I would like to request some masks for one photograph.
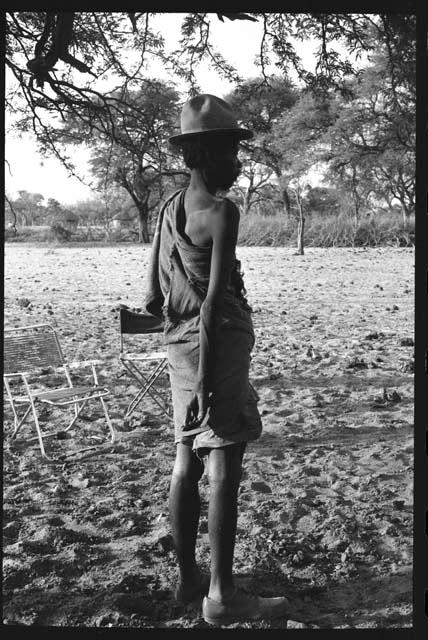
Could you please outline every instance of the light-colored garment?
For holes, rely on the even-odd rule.
[[[245,300],[243,283],[236,258],[221,306],[212,342],[214,354],[214,363],[212,397],[208,415],[204,422],[210,429],[194,436],[186,436],[182,429],[185,422],[187,406],[192,397],[197,378],[199,363],[199,341],[200,309],[208,288],[212,247],[198,247],[190,243],[183,233],[185,223],[184,190],[173,195],[161,210],[154,239],[149,274],[149,288],[146,300],[146,311],[164,317],[175,426],[175,441],[193,444],[194,449],[205,447],[214,448],[258,438],[263,430],[257,406],[258,396],[249,382],[250,353],[254,344],[254,334],[250,308]]]

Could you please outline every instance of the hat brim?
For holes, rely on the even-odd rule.
[[[247,129],[241,128],[219,128],[215,129],[203,130],[200,131],[175,135],[170,137],[169,141],[172,145],[177,146],[183,141],[199,137],[212,136],[218,134],[227,134],[231,137],[241,140],[249,139],[253,138],[253,132]]]

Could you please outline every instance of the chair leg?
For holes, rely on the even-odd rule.
[[[133,399],[131,401],[128,406],[127,411],[125,417],[128,418],[134,411],[140,402],[146,394],[145,389],[140,389]]]
[[[139,391],[133,399],[128,406],[127,412],[125,417],[129,418],[134,411],[146,395],[150,395],[152,399],[159,407],[164,414],[170,419],[172,419],[167,403],[163,399],[161,395],[156,391],[153,385],[155,381],[149,386],[147,386]]]
[[[19,420],[18,416],[13,406],[14,418],[14,431],[12,435],[12,439],[14,439],[17,435],[20,429],[24,423],[31,410],[31,406],[30,404],[25,413],[21,419],[22,420]]]
[[[14,430],[11,438],[15,438],[18,432],[28,415],[31,409],[30,405],[24,415],[20,420],[16,409],[15,404],[8,380],[4,377],[4,384],[6,389],[7,397],[9,401],[14,417]]]
[[[113,444],[116,440],[116,433],[111,422],[105,402],[103,397],[99,397],[101,403],[104,411],[105,416],[109,429],[111,436],[111,441]]]
[[[81,405],[76,403],[76,405],[74,405],[75,409],[75,415],[74,417],[70,423],[63,431],[63,432],[67,432],[68,430],[72,428],[88,401],[89,400],[84,400]]]
[[[33,402],[31,402],[31,407],[33,414],[36,429],[42,455],[44,458],[50,461],[53,459],[47,455],[45,451],[42,434],[41,431],[39,424],[37,412],[36,408]]]
[[[166,402],[164,398],[159,393],[154,386],[148,391],[148,392],[154,402],[156,402],[159,407],[164,414],[170,419],[172,419],[170,408],[170,404]]]
[[[151,374],[149,377],[145,377],[143,373],[134,366],[134,369],[131,374],[143,386],[131,401],[128,406],[126,414],[127,419],[131,415],[146,395],[149,394],[156,403],[169,419],[172,419],[168,409],[168,405],[159,393],[154,386],[158,378],[163,372],[167,365],[167,363],[161,362]]]

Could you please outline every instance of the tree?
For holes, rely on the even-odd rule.
[[[148,60],[156,58],[187,82],[189,96],[198,91],[195,70],[202,61],[209,61],[219,74],[237,83],[245,95],[245,85],[233,67],[214,47],[212,41],[212,23],[231,20],[238,25],[240,20],[258,21],[261,26],[258,61],[261,74],[257,98],[274,94],[276,81],[287,83],[290,69],[294,69],[303,85],[319,98],[331,96],[332,91],[351,99],[359,86],[357,81],[361,74],[356,61],[363,56],[369,57],[380,51],[384,57],[388,81],[387,99],[390,113],[395,113],[395,130],[406,112],[406,101],[413,105],[416,98],[414,65],[416,49],[415,16],[410,14],[364,14],[282,13],[220,14],[196,13],[180,14],[182,38],[176,51],[166,53],[161,35],[155,33],[152,13],[96,12],[77,13],[9,12],[6,16],[6,63],[8,74],[16,81],[6,95],[6,109],[15,116],[15,126],[22,132],[34,130],[42,154],[52,153],[62,161],[72,174],[77,175],[72,160],[60,146],[57,134],[63,123],[73,118],[95,141],[98,135],[115,143],[120,139],[120,123],[130,117],[140,118],[139,110],[128,99],[134,92],[149,85],[146,71]],[[392,145],[385,149],[383,164],[369,163],[367,153],[363,162],[354,155],[345,172],[350,176],[355,171],[354,185],[369,179],[385,192],[385,182],[389,183],[389,191],[402,199],[404,212],[411,211],[414,183],[405,168],[412,164],[407,157],[402,166],[394,166],[394,149]],[[282,195],[284,209],[289,212],[291,203],[288,186],[286,154],[276,157],[272,128],[263,129],[265,115],[268,123],[276,106],[276,100],[266,100],[257,120],[259,146],[247,144],[254,163],[264,164],[275,173]],[[306,69],[297,55],[293,40],[314,39],[318,44],[314,71]],[[282,77],[278,79],[268,74],[268,61],[275,64]],[[103,83],[108,78],[116,80],[117,91],[106,91]],[[242,102],[243,116],[247,106]]]
[[[382,154],[380,165],[373,167],[373,172],[379,182],[385,185],[383,191],[380,187],[377,191],[383,196],[387,203],[392,204],[393,199],[399,200],[401,206],[404,226],[408,225],[410,217],[415,213],[415,162],[413,154],[406,153],[404,157],[400,154],[401,148],[395,153],[393,149],[389,149]],[[409,160],[406,164],[406,158],[410,156]]]
[[[16,81],[6,95],[6,109],[17,117],[17,126],[22,131],[34,130],[42,153],[52,153],[63,160],[70,172],[74,171],[73,162],[59,154],[53,133],[60,122],[72,114],[93,129],[103,130],[104,124],[112,115],[120,113],[126,101],[120,90],[138,88],[145,78],[147,62],[156,58],[188,82],[190,95],[197,91],[195,69],[205,59],[223,76],[236,82],[241,81],[235,69],[212,45],[212,24],[231,20],[239,26],[241,20],[258,21],[261,26],[258,62],[264,84],[270,84],[267,69],[268,60],[272,61],[284,77],[288,77],[290,69],[294,69],[305,86],[321,92],[333,87],[345,91],[344,81],[359,73],[351,59],[375,51],[382,42],[387,48],[393,77],[406,77],[406,67],[414,54],[415,22],[413,15],[322,14],[318,13],[299,14],[291,13],[217,14],[199,13],[180,14],[182,37],[177,50],[170,53],[165,52],[162,36],[156,33],[153,24],[155,14],[140,12],[59,12],[6,12],[6,64],[8,75]],[[314,73],[305,69],[295,50],[293,39],[313,38],[319,42]],[[109,76],[117,80],[118,93],[114,95],[103,89],[102,81]],[[344,53],[340,55],[334,47],[335,42],[343,45]],[[139,56],[129,55],[138,50]]]
[[[17,230],[16,226],[18,221],[17,213],[14,207],[13,200],[6,193],[4,197],[5,205],[5,226],[12,228],[15,236],[17,235]]]
[[[141,90],[121,94],[129,106],[122,108],[120,119],[116,113],[103,123],[103,131],[91,131],[75,118],[69,118],[61,131],[56,133],[57,139],[68,143],[83,144],[91,134],[95,142],[90,163],[92,172],[96,178],[99,189],[104,190],[110,185],[116,185],[122,188],[130,197],[138,212],[140,242],[149,242],[149,229],[150,213],[163,197],[167,182],[187,174],[177,164],[177,157],[169,150],[167,142],[178,116],[178,95],[175,90],[161,81],[149,80]]]
[[[13,207],[16,213],[18,219],[18,223],[22,226],[32,226],[39,221],[43,213],[43,208],[41,204],[44,199],[44,195],[37,193],[32,193],[25,190],[18,191],[19,196],[13,202]]]
[[[226,98],[233,108],[244,126],[252,130],[255,134],[253,139],[240,143],[244,150],[244,164],[243,173],[248,179],[248,198],[255,192],[255,180],[262,186],[274,175],[280,187],[284,210],[288,215],[290,200],[284,175],[287,162],[283,149],[274,144],[276,125],[298,100],[298,92],[288,78],[275,77],[268,85],[263,82],[263,78],[249,80],[241,84]],[[260,177],[255,179],[258,172]]]
[[[335,188],[323,186],[317,186],[315,187],[310,187],[306,195],[305,202],[306,209],[310,213],[318,213],[322,215],[329,215],[337,213],[339,209],[340,199],[340,195]]]
[[[409,218],[414,211],[415,203],[415,157],[416,135],[416,103],[412,88],[414,82],[416,69],[415,61],[410,59],[407,66],[407,73],[398,75],[395,69],[391,67],[389,56],[386,51],[379,51],[373,59],[373,64],[363,72],[360,90],[361,101],[368,111],[367,120],[372,132],[372,146],[377,147],[378,154],[370,154],[373,175],[380,187],[378,191],[383,192],[399,201],[402,208],[404,225],[408,223]],[[404,52],[403,56],[408,57],[408,52]]]
[[[49,224],[53,224],[62,212],[63,213],[64,209],[60,202],[54,198],[50,197],[52,198],[48,198],[45,208],[46,212],[45,216]]]
[[[357,223],[362,202],[369,202],[371,195],[382,197],[391,202],[394,197],[399,201],[402,207],[405,225],[414,209],[415,187],[415,104],[410,89],[412,67],[408,67],[409,77],[401,78],[393,76],[388,57],[382,50],[373,58],[373,64],[363,70],[358,82],[353,83],[353,100],[343,100],[337,112],[337,117],[324,138],[329,143],[329,150],[326,155],[333,170],[352,194],[354,203],[355,217]]]
[[[239,180],[232,189],[240,201],[243,215],[247,215],[249,211],[265,199],[266,187],[271,186],[270,180],[273,174],[273,170],[251,159],[251,155],[241,151],[239,156],[242,163],[242,167]]]
[[[279,157],[282,167],[282,184],[286,183],[290,199],[289,210],[290,215],[294,214],[297,224],[297,246],[299,255],[303,255],[304,251],[305,207],[304,201],[310,182],[310,174],[323,158],[325,151],[325,145],[323,141],[323,135],[335,118],[335,99],[324,94],[318,95],[311,92],[300,92],[298,99],[277,121],[273,127],[271,145],[272,151]]]

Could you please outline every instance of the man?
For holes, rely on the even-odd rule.
[[[242,460],[247,442],[259,438],[262,428],[257,406],[257,395],[248,380],[250,353],[254,343],[254,332],[242,278],[235,253],[239,223],[239,211],[232,201],[219,195],[230,188],[238,176],[241,165],[237,157],[239,140],[252,137],[252,132],[239,127],[230,106],[215,96],[204,94],[190,99],[182,108],[180,133],[169,140],[180,149],[191,175],[188,187],[174,194],[161,209],[153,244],[146,309],[151,313],[164,318],[173,404],[177,453],[171,481],[169,505],[172,533],[180,571],[180,582],[175,592],[178,601],[189,602],[204,593],[203,616],[208,623],[218,625],[286,614],[288,602],[287,598],[262,598],[248,594],[235,586],[232,571],[237,519],[237,502]],[[200,509],[198,482],[204,471],[206,457],[210,489],[208,523],[211,554],[211,573],[209,583],[200,572],[194,559]]]

